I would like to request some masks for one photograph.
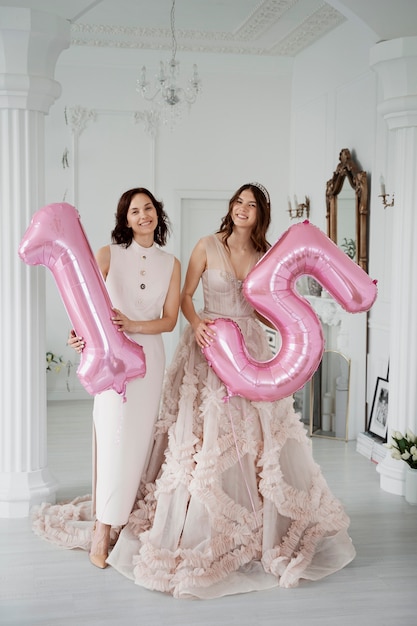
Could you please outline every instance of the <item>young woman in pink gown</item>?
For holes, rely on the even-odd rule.
[[[317,580],[342,568],[354,558],[355,551],[348,533],[349,520],[340,502],[331,493],[319,467],[313,459],[311,444],[304,427],[293,408],[293,397],[271,402],[253,402],[241,397],[232,397],[225,403],[226,387],[209,366],[201,350],[211,339],[210,320],[221,317],[232,318],[238,323],[249,351],[257,359],[266,360],[272,357],[265,333],[254,310],[242,295],[242,283],[250,270],[268,249],[266,234],[270,221],[269,194],[261,184],[253,183],[241,186],[230,200],[228,212],[217,233],[199,240],[191,255],[181,298],[182,310],[189,323],[184,332],[166,376],[159,419],[156,424],[155,444],[148,473],[144,475],[137,503],[107,562],[139,585],[171,594],[178,598],[209,598],[279,586],[292,588],[302,579]],[[201,279],[204,293],[204,310],[196,312],[192,298]],[[162,461],[158,477],[154,479]]]

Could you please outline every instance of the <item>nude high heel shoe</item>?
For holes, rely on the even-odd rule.
[[[110,532],[111,526],[102,523],[98,521],[94,525],[91,549],[89,554],[90,562],[95,566],[101,569],[105,569],[108,565],[106,562],[108,555],[110,540]]]

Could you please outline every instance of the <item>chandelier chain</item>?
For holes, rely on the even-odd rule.
[[[176,57],[177,47],[177,42],[175,34],[175,0],[173,0],[172,6],[171,9],[171,16],[170,21],[171,25],[172,45],[172,58],[174,61]]]

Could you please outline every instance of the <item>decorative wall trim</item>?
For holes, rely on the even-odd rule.
[[[73,165],[72,170],[72,190],[73,204],[78,207],[79,193],[79,138],[90,122],[95,122],[98,116],[104,115],[125,116],[131,117],[133,123],[143,122],[146,134],[150,137],[150,167],[153,184],[153,188],[155,188],[155,150],[156,152],[155,140],[158,130],[159,116],[159,112],[154,110],[131,111],[121,110],[88,109],[79,105],[65,107],[65,116],[66,122],[70,129],[72,134],[72,161]],[[68,152],[66,149],[63,158],[68,158]],[[66,190],[64,198],[67,196],[68,190]]]
[[[92,120],[93,121],[96,119],[97,113],[95,110],[88,109],[78,105],[73,107],[65,107],[65,113],[66,121],[74,135],[80,136],[87,126],[88,122]]]
[[[134,112],[134,119],[135,123],[143,122],[145,131],[150,137],[155,138],[160,124],[161,118],[161,113],[157,110],[152,109],[148,110],[143,110]]]
[[[368,325],[369,329],[374,329],[372,330],[378,331],[389,334],[390,328],[389,324],[384,324],[380,322],[382,321],[374,321],[374,319],[370,316],[368,321]]]

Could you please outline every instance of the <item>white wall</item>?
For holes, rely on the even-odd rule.
[[[370,213],[369,272],[378,282],[378,298],[369,315],[369,341],[367,398],[369,411],[377,376],[385,376],[388,362],[390,270],[390,209],[384,210],[378,197],[380,174],[384,175],[389,193],[390,152],[388,131],[376,112],[378,97],[376,76],[369,67],[369,51],[373,43],[365,32],[346,22],[298,55],[295,61],[259,57],[180,54],[181,74],[186,77],[194,60],[198,62],[204,91],[189,113],[172,133],[164,127],[154,142],[141,124],[134,124],[132,112],[148,107],[135,89],[139,68],[145,63],[150,74],[162,57],[159,53],[85,48],[72,48],[62,54],[57,66],[56,77],[63,87],[63,94],[46,119],[46,203],[61,201],[65,192],[67,202],[74,203],[74,191],[78,192],[77,207],[93,249],[108,243],[118,197],[127,188],[138,185],[149,186],[163,201],[173,223],[174,232],[168,248],[180,256],[181,191],[201,193],[201,197],[214,190],[234,190],[244,182],[257,179],[268,187],[272,196],[273,220],[270,236],[272,242],[291,224],[287,212],[287,195],[311,198],[310,221],[326,231],[325,187],[337,164],[340,150],[347,146],[370,177]],[[53,279],[47,274],[47,348],[72,359],[73,353],[65,346],[69,324]],[[64,119],[64,108],[77,105],[98,111],[95,121],[90,121],[79,139],[78,165],[75,173],[72,134]],[[168,360],[172,355],[177,337],[176,333],[166,337]],[[61,157],[66,146],[69,150],[70,169],[62,169]],[[79,183],[74,188],[74,174]]]
[[[390,269],[391,265],[390,210],[384,210],[378,197],[380,174],[389,179],[389,161],[386,157],[388,136],[385,126],[377,114],[378,93],[376,76],[369,66],[369,51],[374,43],[365,32],[346,22],[297,56],[295,61],[292,88],[292,121],[290,186],[297,195],[308,194],[311,199],[310,220],[327,232],[325,199],[326,181],[330,179],[338,163],[340,149],[349,148],[363,170],[367,171],[370,177],[369,274],[378,281],[378,297],[369,314],[368,363],[366,394],[369,415],[377,375],[385,377],[388,365]]]
[[[227,190],[231,193],[243,183],[258,180],[269,189],[272,200],[273,225],[269,234],[271,243],[287,228],[286,206],[288,193],[291,91],[291,61],[266,58],[207,55],[200,57],[185,53],[180,55],[181,73],[186,78],[194,61],[198,61],[204,92],[189,113],[173,132],[163,127],[155,141],[147,134],[142,123],[135,124],[132,112],[145,109],[147,105],[135,89],[139,68],[146,62],[149,72],[156,70],[161,57],[159,53],[118,50],[72,49],[62,54],[57,66],[56,79],[62,84],[62,95],[46,119],[46,204],[64,200],[76,205],[93,250],[109,242],[117,201],[123,191],[134,186],[148,186],[165,203],[165,207],[172,220],[174,233],[168,248],[180,256],[180,190],[195,191],[203,196],[209,190]],[[47,275],[47,349],[73,359],[73,351],[65,346],[70,325],[52,276]],[[78,156],[74,165],[74,139],[70,128],[65,121],[64,108],[79,106],[96,111],[96,118],[88,122],[78,141]],[[176,342],[174,336],[166,336],[167,355],[169,360]],[[67,147],[70,168],[62,168],[62,156]]]

